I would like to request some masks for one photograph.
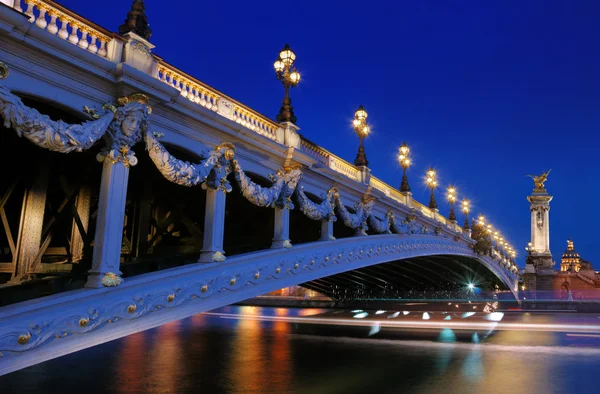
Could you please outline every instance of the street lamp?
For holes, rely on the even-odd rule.
[[[434,190],[437,186],[438,183],[436,177],[436,172],[432,169],[434,168],[430,167],[427,173],[427,175],[426,182],[431,191],[429,206],[429,208],[434,210],[437,209],[437,205],[434,194]]]
[[[456,190],[454,186],[450,185],[447,190],[447,198],[449,202],[450,206],[449,220],[454,222],[456,221],[456,217],[454,209],[454,207],[456,200]]]
[[[295,67],[292,67],[295,61],[296,57],[295,53],[290,48],[288,44],[286,44],[283,50],[280,51],[278,59],[275,61],[274,66],[277,78],[282,82],[285,88],[285,94],[280,111],[276,118],[277,122],[287,122],[296,123],[296,117],[294,114],[289,93],[290,87],[296,87],[300,80],[300,76]]]
[[[465,220],[464,222],[463,229],[467,231],[470,230],[469,221],[468,215],[470,211],[470,204],[468,200],[464,199],[462,202],[462,211],[465,216]]]
[[[530,256],[534,250],[533,245],[530,241],[525,249],[528,253]]]
[[[353,125],[355,133],[357,134],[360,140],[360,143],[357,155],[354,164],[357,166],[368,166],[368,160],[367,160],[363,144],[363,139],[367,137],[370,131],[370,129],[366,122],[368,115],[361,104],[358,109],[355,113],[355,117],[353,121]]]
[[[408,183],[408,180],[406,172],[411,163],[410,155],[410,149],[404,141],[399,149],[399,153],[398,158],[399,163],[403,169],[403,175],[400,190],[402,193],[406,193],[410,192],[410,187]]]

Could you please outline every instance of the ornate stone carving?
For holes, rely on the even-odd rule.
[[[334,221],[337,219],[335,215],[334,208],[335,204],[334,197],[338,190],[334,187],[330,189],[325,193],[321,195],[322,203],[314,203],[308,198],[304,192],[304,188],[301,184],[296,190],[295,196],[301,212],[311,220],[324,221]]]
[[[390,231],[391,223],[391,219],[394,215],[392,211],[388,211],[385,216],[385,220],[381,220],[372,215],[368,216],[368,223],[371,228],[376,232],[380,234],[384,233],[391,234],[391,229]]]
[[[102,285],[106,287],[113,287],[118,286],[124,280],[114,273],[111,272],[107,272],[103,277],[101,281]]]
[[[354,206],[356,213],[352,214],[347,210],[340,198],[339,193],[335,193],[334,200],[339,214],[346,226],[356,230],[358,234],[366,236],[367,235],[366,231],[368,230],[367,220],[375,202],[375,198],[370,196],[363,199],[359,204],[355,204]]]
[[[110,125],[107,132],[104,136],[106,142],[106,146],[97,156],[98,161],[102,162],[107,159],[116,162],[120,161],[127,166],[135,166],[138,162],[134,152],[130,150],[133,145],[140,141],[147,128],[148,120],[148,116],[151,112],[151,108],[148,104],[149,98],[142,94],[133,94],[129,96],[118,99],[118,106],[105,106],[102,108],[110,108],[114,114],[114,120]],[[96,110],[86,109],[92,116]]]
[[[0,113],[4,120],[4,126],[15,130],[19,137],[24,137],[36,145],[49,150],[64,153],[76,151],[80,152],[89,148],[104,135],[114,118],[114,114],[110,111],[105,111],[102,115],[98,115],[95,120],[86,122],[79,125],[70,125],[62,121],[53,121],[48,116],[40,114],[37,110],[25,106],[19,97],[13,94],[4,86],[0,85]]]
[[[270,187],[263,187],[251,181],[242,169],[238,161],[234,159],[233,164],[233,168],[235,172],[235,177],[244,197],[253,204],[260,207],[277,207],[282,208],[289,207],[291,202],[291,196],[296,188],[299,179],[301,174],[300,170],[296,168],[279,171],[276,175],[270,175],[271,180],[275,183]]]
[[[398,223],[395,216],[392,212],[389,218],[390,222],[390,226],[393,233],[400,234],[407,234],[405,235],[415,234],[417,231],[416,222],[414,216],[408,215],[406,220]]]
[[[204,161],[194,164],[177,159],[169,153],[166,149],[156,138],[152,133],[146,133],[145,141],[147,150],[151,159],[161,174],[168,180],[179,185],[191,187],[199,184],[205,182],[217,164],[224,164],[219,162],[225,159],[225,166],[227,166],[227,161],[233,158],[235,153],[235,148],[230,144],[221,144],[214,149]],[[214,176],[213,183],[219,178],[219,184],[222,177]]]
[[[294,205],[292,202],[292,196],[296,190],[302,175],[301,168],[300,166],[293,166],[291,167],[284,167],[281,173],[284,179],[284,184],[281,192],[275,204],[276,207],[282,209],[294,209]]]

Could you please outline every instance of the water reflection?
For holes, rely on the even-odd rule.
[[[571,393],[596,392],[595,372],[600,361],[600,339],[569,337],[559,333],[518,331],[495,332],[487,338],[485,331],[477,337],[467,336],[467,340],[456,340],[462,335],[459,330],[442,330],[434,340],[386,340],[363,338],[347,338],[341,327],[330,327],[336,336],[298,335],[294,324],[279,320],[260,321],[259,316],[286,317],[314,315],[325,311],[245,307],[226,307],[209,314],[202,314],[51,361],[0,378],[0,393],[48,393],[48,387],[59,387],[61,393],[79,392],[83,388],[90,393],[247,393],[395,393],[399,392],[438,393]],[[543,324],[553,322],[553,316],[522,316],[522,320]],[[586,341],[586,349],[566,347],[582,343]],[[421,321],[421,314],[415,314],[416,319]]]

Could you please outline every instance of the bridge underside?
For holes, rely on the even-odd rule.
[[[469,257],[448,255],[437,255],[410,258],[357,269],[314,280],[300,284],[305,288],[316,291],[336,300],[381,299],[442,298],[451,298],[461,295],[468,295],[478,291],[508,290],[507,286],[492,272],[477,260]],[[474,285],[473,289],[469,288],[469,284]]]

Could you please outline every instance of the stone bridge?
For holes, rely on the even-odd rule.
[[[514,250],[483,220],[462,226],[412,199],[410,191],[401,192],[373,176],[366,165],[354,165],[302,137],[291,119],[275,122],[187,74],[152,53],[154,47],[141,31],[111,32],[51,1],[0,0],[0,114],[4,125],[0,131],[0,219],[0,371],[0,375],[97,344],[299,283],[334,298],[373,295],[391,297],[403,290],[421,287],[464,286],[468,280],[498,285],[515,293],[518,278]]]

